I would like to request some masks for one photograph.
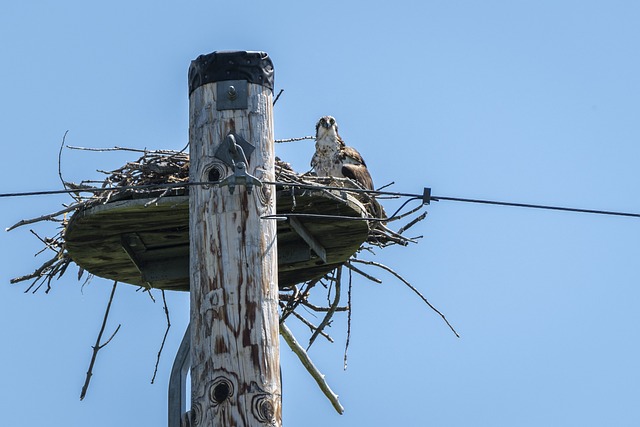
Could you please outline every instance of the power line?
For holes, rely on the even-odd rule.
[[[600,215],[629,217],[640,218],[640,213],[633,213],[617,211],[578,208],[559,206],[477,199],[442,196],[431,196],[431,189],[425,187],[422,194],[371,190],[297,183],[264,181],[263,184],[293,187],[312,190],[335,190],[353,193],[362,193],[376,196],[378,195],[400,197],[422,200],[423,204],[428,204],[432,201],[449,201],[467,203],[493,205],[534,209],[559,211],[579,213],[586,213]],[[2,193],[0,193],[0,198],[24,197],[50,195],[80,193],[89,193],[98,194],[111,191],[154,190],[161,190],[183,188],[203,185],[216,185],[212,182],[184,182],[178,183],[149,184],[103,188],[84,187],[71,189]]]
[[[615,211],[586,209],[556,206],[509,202],[462,198],[438,196],[433,196],[430,200],[439,201],[441,200],[446,201],[451,201],[469,203],[484,204],[517,207],[537,209],[561,211],[569,212],[584,213],[615,216],[634,217],[639,218],[640,214]]]
[[[90,193],[97,194],[110,191],[144,190],[157,189],[167,189],[185,187],[192,185],[205,184],[209,185],[212,183],[166,183],[162,184],[150,184],[130,186],[125,186],[106,188],[101,188],[81,187],[70,189],[51,190],[39,191],[22,192],[4,193],[0,193],[0,198],[22,197],[48,195],[84,193]]]

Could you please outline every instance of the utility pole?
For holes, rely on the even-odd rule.
[[[190,182],[214,182],[210,185],[194,185],[190,187],[189,226],[190,230],[191,354],[191,426],[281,426],[281,394],[279,352],[279,336],[276,222],[260,217],[275,214],[275,188],[261,182],[274,181],[273,92],[273,64],[265,52],[232,51],[202,55],[192,62],[189,71],[189,100]]]

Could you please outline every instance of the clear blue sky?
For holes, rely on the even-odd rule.
[[[396,191],[419,192],[427,185],[440,195],[640,212],[640,25],[640,4],[633,1],[488,1],[162,2],[140,1],[83,2],[7,1],[0,10],[0,136],[4,150],[0,192],[58,189],[57,152],[66,129],[68,145],[182,149],[188,138],[187,69],[192,58],[217,50],[263,50],[270,54],[276,67],[276,90],[285,90],[275,109],[276,138],[310,135],[318,117],[329,113],[337,118],[343,138],[362,152],[378,186],[395,180]],[[339,417],[285,346],[282,352],[285,426],[635,426],[640,424],[640,248],[640,220],[439,202],[431,205],[427,219],[414,228],[425,237],[416,246],[379,251],[372,259],[391,266],[410,280],[444,313],[462,335],[459,339],[401,283],[379,272],[383,286],[360,280],[354,284],[354,309],[348,371],[341,370],[346,322],[336,321],[330,331],[338,343],[317,342],[310,353],[347,409]],[[25,227],[0,236],[0,409],[3,426],[165,426],[168,372],[188,318],[188,295],[171,294],[169,301],[173,325],[154,386],[149,383],[165,326],[163,308],[131,286],[119,286],[106,334],[122,323],[120,334],[99,355],[88,397],[81,403],[78,398],[111,285],[97,278],[82,290],[71,271],[48,294],[23,294],[24,286],[10,286],[10,278],[30,272],[45,260],[32,255],[42,247]],[[99,177],[95,170],[114,168],[135,157],[125,153],[64,152],[62,167],[67,180]],[[1,227],[57,210],[68,196],[0,199]],[[304,172],[314,147],[308,142],[276,146],[277,154]],[[41,235],[53,234],[54,223],[33,227]]]

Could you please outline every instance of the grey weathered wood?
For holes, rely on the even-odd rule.
[[[199,186],[190,189],[191,341],[192,426],[281,426],[281,396],[279,350],[276,222],[260,217],[275,214],[275,189],[270,185],[254,188],[250,195],[244,186],[237,186],[232,195],[228,187],[213,185],[209,187]],[[274,181],[272,90],[259,85],[248,83],[248,108],[244,110],[216,110],[216,85],[221,83],[205,83],[190,94],[190,181],[207,181],[212,167],[222,172],[221,179],[234,173],[232,168],[215,157],[216,151],[229,132],[239,135],[256,147],[249,160],[246,172],[264,181]]]

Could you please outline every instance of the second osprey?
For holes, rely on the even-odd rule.
[[[314,169],[318,177],[342,177],[349,178],[357,182],[364,188],[370,190],[374,190],[372,179],[362,157],[356,149],[346,146],[344,142],[338,133],[338,126],[334,117],[330,116],[323,116],[316,124],[315,152],[311,161],[311,165]]]

